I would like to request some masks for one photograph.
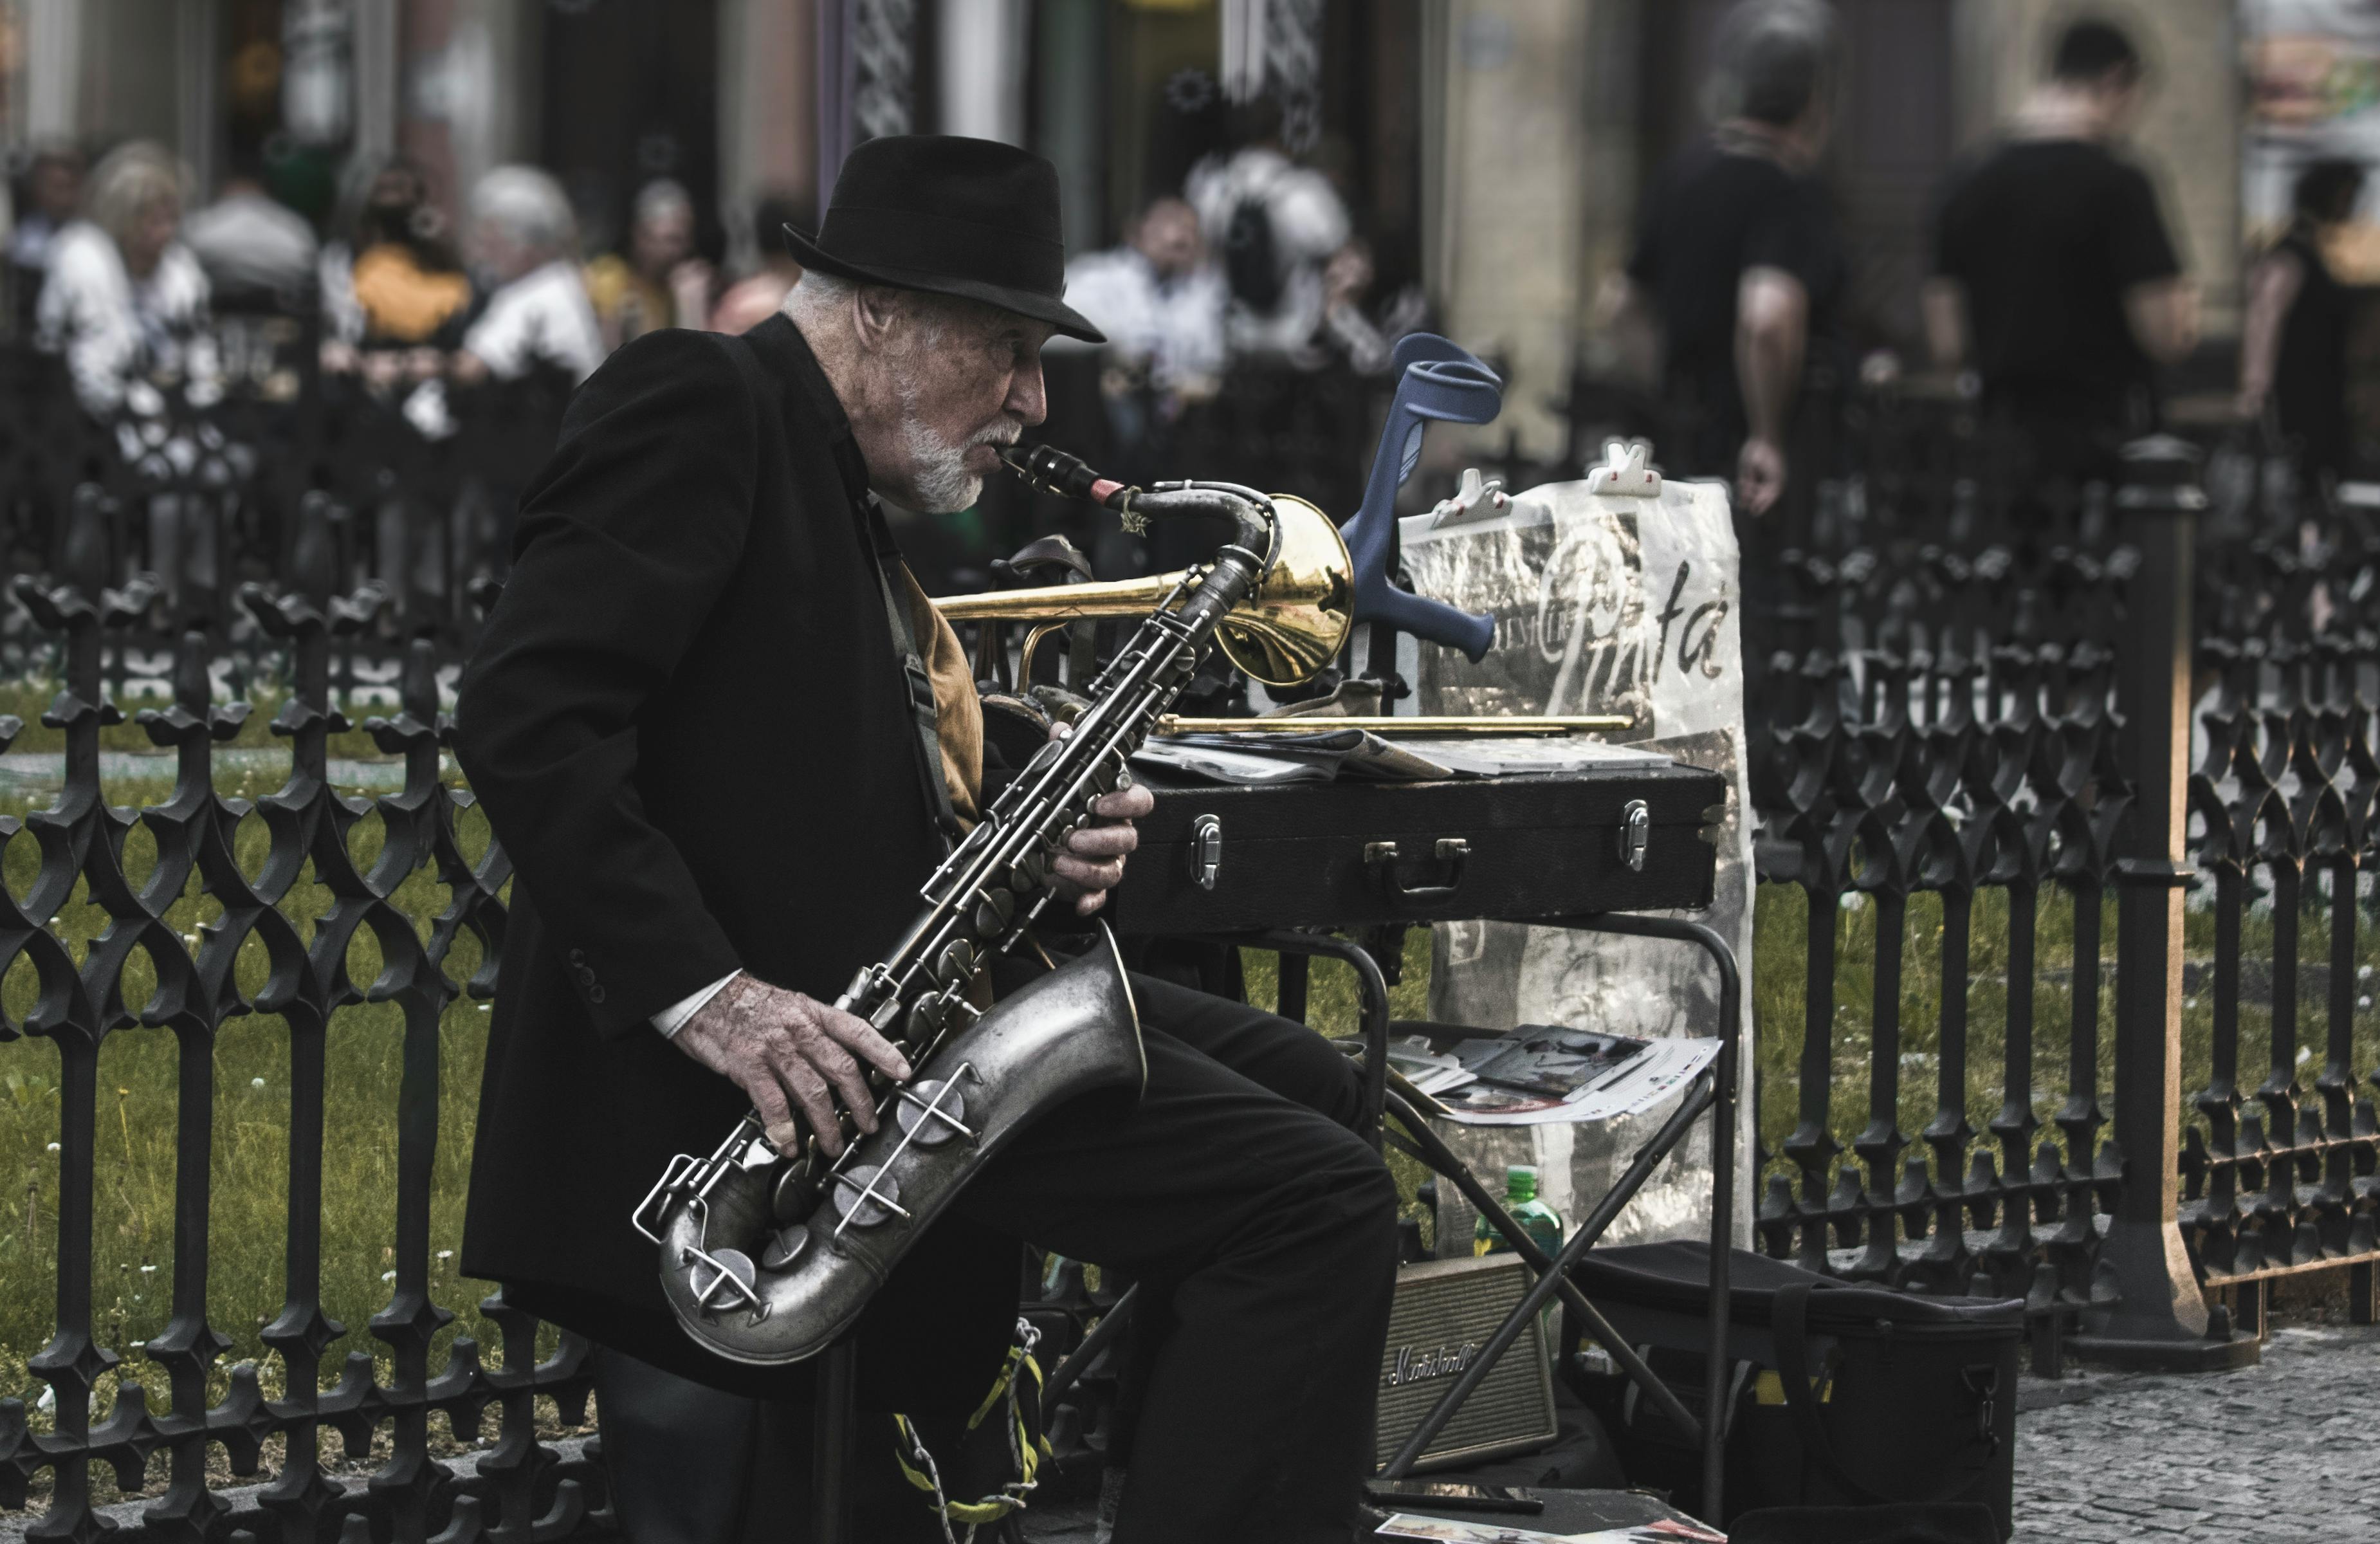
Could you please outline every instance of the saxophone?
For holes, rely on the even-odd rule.
[[[1183,571],[1093,685],[1070,736],[1048,741],[921,889],[924,907],[882,961],[860,968],[835,1005],[867,1020],[903,1050],[914,1076],[899,1083],[869,1071],[878,1129],[862,1137],[848,1111],[839,1112],[846,1147],[832,1161],[810,1134],[791,1152],[777,1149],[750,1112],[707,1158],[678,1154],[633,1213],[634,1225],[658,1246],[663,1289],[681,1327],[707,1350],[739,1364],[783,1365],[819,1354],[853,1324],[891,1270],[978,1170],[1013,1137],[1060,1103],[1094,1089],[1140,1087],[1147,1070],[1125,968],[1103,923],[1095,947],[979,1014],[967,989],[981,963],[1014,947],[1055,897],[1051,863],[1064,836],[1088,821],[1095,799],[1130,785],[1128,760],[1190,678],[1230,612],[1257,596],[1282,553],[1282,521],[1272,499],[1234,483],[1168,481],[1145,492],[1101,478],[1064,452],[1002,450],[1003,466],[1036,488],[1111,508],[1134,529],[1145,518],[1209,516],[1232,521],[1234,534],[1208,565]]]

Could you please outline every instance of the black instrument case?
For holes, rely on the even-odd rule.
[[[1107,916],[1119,931],[1138,934],[1218,932],[1284,926],[1343,927],[1488,917],[1510,919],[1709,906],[1717,856],[1710,831],[1724,808],[1727,784],[1716,772],[1675,763],[1667,766],[1519,774],[1483,779],[1409,783],[1338,782],[1248,786],[1207,784],[1135,769],[1156,796],[1156,811],[1138,822],[1140,844],[1111,901]]]

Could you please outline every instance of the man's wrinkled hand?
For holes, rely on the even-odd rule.
[[[673,1036],[673,1043],[697,1061],[734,1081],[749,1098],[771,1143],[789,1155],[797,1151],[803,1125],[818,1135],[821,1149],[831,1157],[839,1155],[844,1143],[832,1101],[838,1095],[863,1134],[878,1126],[861,1061],[895,1079],[906,1079],[912,1069],[900,1052],[864,1020],[801,993],[778,988],[741,971]]]
[[[1093,818],[1068,836],[1053,865],[1061,897],[1072,900],[1077,915],[1088,917],[1104,906],[1108,892],[1122,881],[1125,857],[1137,847],[1137,831],[1131,822],[1152,812],[1155,799],[1148,788],[1136,784],[1098,797],[1090,807]],[[1072,732],[1070,725],[1054,725],[1051,737],[1060,738]]]

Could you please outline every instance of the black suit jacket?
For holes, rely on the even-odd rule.
[[[517,871],[482,1088],[463,1251],[467,1273],[504,1283],[510,1301],[669,1369],[735,1391],[799,1398],[809,1368],[751,1370],[710,1356],[679,1331],[659,1288],[657,1249],[630,1227],[630,1213],[674,1152],[709,1153],[748,1106],[740,1089],[684,1054],[650,1026],[649,1016],[736,968],[830,1002],[895,939],[917,908],[917,887],[940,857],[901,675],[858,511],[866,474],[839,403],[795,327],[781,315],[746,334],[760,363],[759,391],[721,336],[679,329],[646,334],[613,356],[571,403],[556,454],[523,496],[511,578],[463,678],[455,722],[456,755]],[[971,1407],[993,1373],[1016,1307],[1017,1251],[945,1218],[880,1292],[860,1328],[862,1400],[904,1408]]]

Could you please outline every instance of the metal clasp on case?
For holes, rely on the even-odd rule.
[[[1208,813],[1196,816],[1194,821],[1190,852],[1192,876],[1202,890],[1211,892],[1215,887],[1219,874],[1222,838],[1221,823],[1218,816]]]
[[[1632,799],[1623,808],[1617,835],[1618,856],[1629,869],[1640,872],[1644,869],[1651,830],[1651,821],[1648,805],[1644,799]]]

